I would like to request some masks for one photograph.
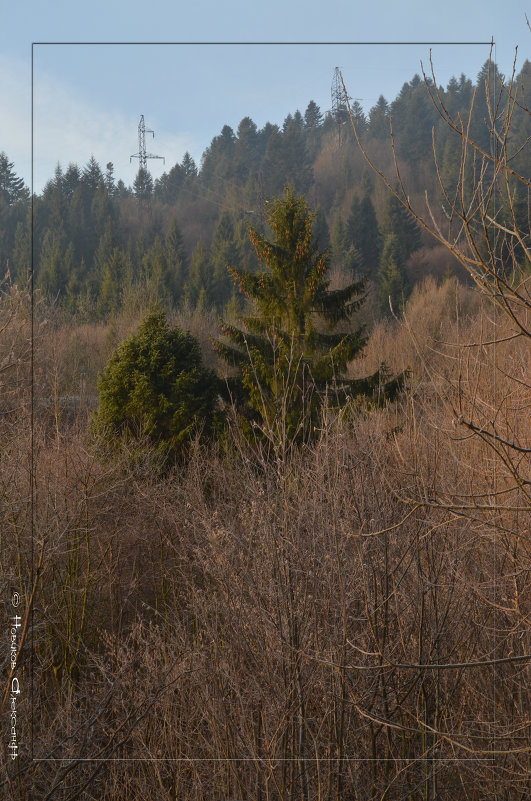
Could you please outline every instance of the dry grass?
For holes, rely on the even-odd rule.
[[[363,375],[385,360],[394,371],[412,367],[411,389],[396,406],[338,417],[329,413],[318,442],[276,463],[251,451],[234,428],[231,449],[194,449],[187,464],[166,475],[122,463],[104,464],[80,424],[49,426],[49,410],[37,411],[35,435],[36,481],[34,556],[43,557],[34,618],[34,708],[36,757],[60,757],[62,761],[3,763],[5,799],[203,799],[208,798],[299,799],[472,799],[524,799],[529,779],[528,639],[531,605],[525,485],[517,485],[526,463],[502,460],[486,439],[474,435],[458,420],[488,420],[496,407],[498,431],[523,443],[529,430],[528,392],[519,379],[529,373],[529,348],[521,338],[497,344],[494,362],[491,347],[465,348],[465,344],[491,341],[490,314],[468,290],[430,280],[409,299],[404,323],[384,322],[375,329],[359,369]],[[28,598],[31,534],[24,433],[10,429],[0,453],[3,582],[17,583]],[[110,342],[108,328],[88,325],[75,331],[59,326],[48,329],[45,352],[66,385],[85,366],[98,364]],[[24,749],[28,744],[29,694],[20,703]],[[20,670],[28,686],[30,641],[22,650]],[[197,337],[211,325],[199,319],[187,321]],[[507,338],[511,328],[498,319],[497,333]],[[77,762],[79,756],[101,756],[101,762]]]

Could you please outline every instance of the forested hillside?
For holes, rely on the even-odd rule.
[[[330,245],[335,267],[351,276],[367,276],[377,290],[380,312],[387,313],[389,295],[397,308],[418,280],[431,273],[439,277],[458,271],[458,265],[418,228],[393,198],[372,177],[356,143],[345,111],[323,113],[311,99],[303,113],[297,109],[281,123],[268,123],[260,130],[248,116],[243,118],[235,132],[227,125],[212,141],[198,166],[188,154],[156,180],[141,167],[132,188],[114,180],[113,164],[100,165],[91,157],[85,165],[59,165],[42,192],[33,199],[35,286],[69,312],[87,320],[106,319],[121,307],[128,293],[140,292],[169,306],[187,305],[223,310],[234,294],[226,264],[257,267],[247,233],[248,224],[263,228],[268,199],[280,195],[289,184],[319,212],[318,231],[322,247]],[[422,80],[416,74],[390,103],[382,95],[367,117],[355,100],[351,109],[362,144],[384,171],[393,168],[388,126],[391,119],[402,179],[412,200],[438,195],[437,169],[449,190],[457,185],[460,166],[455,134],[442,120]],[[1,199],[0,264],[18,282],[24,281],[30,264],[30,224],[29,197],[4,153],[0,165]],[[443,104],[454,117],[466,120],[471,138],[484,148],[490,147],[487,106],[484,89],[488,68],[486,64],[474,82],[462,75],[440,90]],[[527,114],[516,108],[511,136],[521,143],[530,134]],[[525,150],[512,155],[513,170],[525,175]],[[529,85],[530,64],[526,62],[515,82],[519,85]],[[444,210],[440,204],[435,207],[438,223],[445,225]],[[467,164],[467,181],[473,180],[474,164]],[[524,195],[516,199],[525,214]],[[489,82],[495,85],[499,77],[491,72]],[[439,161],[433,162],[433,140]]]

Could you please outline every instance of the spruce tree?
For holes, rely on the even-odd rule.
[[[341,289],[330,290],[327,275],[330,264],[327,250],[321,252],[312,232],[316,214],[311,213],[303,197],[296,196],[293,189],[287,188],[284,196],[269,203],[268,223],[272,232],[272,242],[250,226],[250,237],[258,257],[264,268],[254,273],[231,268],[234,279],[252,302],[253,309],[249,315],[240,318],[244,328],[225,323],[221,330],[229,342],[217,340],[213,345],[226,362],[239,368],[241,374],[233,380],[231,388],[236,397],[250,410],[249,418],[260,425],[267,438],[275,443],[307,440],[318,428],[323,399],[328,391],[341,404],[349,396],[372,392],[380,383],[379,372],[359,382],[344,378],[349,363],[357,356],[365,343],[362,328],[347,332],[334,331],[341,323],[344,329],[362,302],[363,282],[356,281]],[[389,389],[396,389],[398,385],[395,381]]]

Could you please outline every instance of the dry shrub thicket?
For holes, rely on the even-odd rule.
[[[18,668],[23,690],[17,709],[22,757],[12,765],[2,748],[3,795],[6,799],[195,800],[205,799],[411,801],[502,799],[524,801],[530,793],[529,624],[530,605],[529,474],[529,279],[522,273],[505,284],[485,279],[483,296],[454,282],[428,281],[414,292],[401,319],[379,324],[371,336],[360,372],[385,360],[392,370],[411,369],[409,388],[399,403],[384,409],[353,407],[326,414],[318,441],[275,460],[251,451],[234,425],[231,448],[194,448],[188,463],[163,476],[146,460],[143,472],[129,467],[126,456],[109,465],[85,432],[90,402],[71,408],[63,397],[76,394],[81,371],[90,376],[108,346],[108,333],[97,327],[73,331],[59,320],[37,328],[36,347],[45,369],[35,385],[36,399],[57,379],[56,403],[35,403],[34,436],[35,498],[33,544],[34,605],[33,632],[23,642]],[[2,583],[20,589],[26,608],[31,595],[28,386],[12,378],[9,387],[21,408],[0,418]],[[2,300],[2,337],[13,336],[23,358],[29,335],[27,320]],[[500,292],[517,317],[494,311]],[[30,692],[30,659],[33,663],[33,696]],[[30,722],[35,760],[30,759]]]

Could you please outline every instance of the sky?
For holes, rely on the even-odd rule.
[[[90,4],[61,0],[25,0],[16,4],[9,0],[0,0],[3,23],[0,35],[0,152],[5,150],[16,171],[31,186],[33,141],[33,189],[39,193],[59,162],[65,170],[71,162],[84,166],[93,154],[102,167],[112,161],[116,177],[131,185],[138,167],[138,125],[142,114],[147,128],[155,132],[146,139],[148,152],[165,157],[147,162],[155,179],[190,152],[200,167],[202,153],[226,123],[236,131],[241,118],[249,115],[260,129],[267,121],[281,125],[287,114],[305,110],[310,100],[317,102],[323,112],[331,108],[331,88],[335,66],[340,67],[349,93],[368,112],[382,94],[391,102],[404,84],[423,68],[430,70],[430,51],[438,84],[446,86],[451,76],[463,73],[474,80],[489,55],[491,39],[500,71],[509,76],[516,55],[517,72],[531,53],[531,37],[525,15],[531,18],[531,3],[520,0],[469,2],[450,0],[436,5],[420,0],[364,2],[357,0],[306,1],[270,0],[259,5],[246,0],[180,2],[175,0],[93,0]]]

